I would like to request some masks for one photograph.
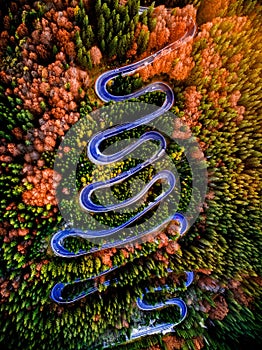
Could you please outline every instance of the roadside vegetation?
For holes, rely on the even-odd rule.
[[[135,303],[146,287],[168,283],[188,305],[188,314],[184,322],[178,325],[174,334],[151,336],[126,345],[112,345],[111,349],[183,349],[238,350],[260,348],[262,336],[261,296],[262,274],[261,257],[262,243],[259,195],[261,188],[261,59],[262,39],[261,35],[262,7],[260,2],[255,0],[182,0],[156,1],[154,10],[151,1],[125,0],[20,1],[0,1],[0,204],[0,349],[45,350],[56,348],[60,350],[93,349],[120,342],[136,327],[149,324],[151,319],[148,314],[136,310]],[[110,121],[91,117],[90,113],[102,106],[94,91],[94,82],[98,75],[107,70],[142,59],[184,35],[187,15],[197,22],[198,30],[194,39],[160,58],[131,77],[117,77],[110,85],[109,90],[116,95],[126,94],[152,81],[164,81],[174,89],[175,101],[172,112],[188,126],[196,137],[205,155],[208,166],[209,185],[204,206],[197,221],[182,239],[178,239],[178,228],[175,222],[158,234],[156,239],[131,247],[116,248],[71,260],[55,257],[49,245],[52,234],[66,225],[58,208],[53,184],[60,180],[53,168],[56,152],[67,131],[79,120],[86,117],[89,137],[97,130],[110,125]],[[119,283],[109,287],[99,287],[99,292],[69,306],[53,304],[49,296],[51,289],[56,282],[69,282],[94,276],[114,265],[122,265],[111,277],[119,279]],[[84,150],[78,162],[76,185],[78,189],[88,183],[112,176],[134,166],[133,158],[116,164],[110,169],[104,170],[90,163]],[[168,151],[181,176],[182,196],[178,207],[183,211],[191,197],[191,174],[182,149],[169,141]],[[176,322],[179,317],[171,307],[153,314],[156,321]],[[134,189],[125,183],[114,188],[114,194],[120,201],[134,194]],[[156,92],[141,97],[140,101],[161,105],[164,95]],[[149,182],[155,172],[149,167],[136,176],[142,181]],[[194,282],[186,291],[184,271],[194,271]],[[109,215],[102,218],[111,226],[118,224],[123,218]],[[76,250],[85,242],[71,240],[67,245]],[[184,136],[175,123],[169,125],[176,136]],[[138,14],[139,5],[150,6],[147,12]],[[142,127],[126,137],[138,137],[143,131]],[[150,201],[159,190],[157,186],[147,196]],[[62,183],[65,199],[68,195],[66,185]],[[174,270],[171,275],[166,273],[166,266]],[[163,5],[174,8],[170,14]],[[110,201],[110,196],[105,191],[104,199]],[[70,145],[62,152],[70,154]],[[169,298],[169,292],[157,297]],[[74,294],[78,290],[70,289],[68,295]],[[73,213],[74,207],[67,209]]]

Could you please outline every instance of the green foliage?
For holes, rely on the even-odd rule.
[[[143,86],[142,79],[138,76],[139,77],[129,76],[123,77],[120,75],[114,79],[108,89],[108,91],[114,95],[121,95],[125,94],[126,95],[131,93]]]
[[[15,136],[10,132],[19,125],[24,132],[34,127],[33,120],[34,122],[34,116],[27,110],[20,109],[16,108],[21,104],[21,100],[18,98],[10,96],[5,96],[1,91],[5,90],[0,86],[0,118],[1,126],[0,137],[8,140],[9,141],[15,141]]]
[[[150,33],[147,31],[145,31],[142,29],[139,35],[137,43],[138,45],[138,54],[140,54],[144,52],[146,50],[149,39],[149,37]]]
[[[184,340],[182,349],[194,349],[193,340],[199,337],[204,340],[204,349],[212,350],[252,348],[260,348],[262,323],[261,314],[261,254],[262,242],[260,225],[259,198],[261,167],[261,37],[258,32],[261,25],[261,7],[257,1],[240,0],[230,3],[223,20],[210,25],[210,36],[215,57],[220,57],[219,65],[214,64],[204,79],[203,52],[209,45],[207,38],[199,36],[194,39],[192,55],[194,66],[187,80],[182,82],[167,81],[173,85],[176,101],[172,111],[180,117],[191,119],[185,114],[186,104],[185,89],[193,85],[201,95],[197,109],[200,113],[197,122],[192,128],[205,150],[209,168],[209,194],[199,219],[190,230],[179,242],[180,248],[172,255],[168,254],[160,239],[142,244],[132,251],[117,249],[105,264],[105,255],[96,254],[73,260],[54,257],[49,245],[52,233],[64,227],[58,208],[50,204],[40,207],[24,204],[22,197],[24,192],[34,187],[24,179],[24,153],[33,147],[27,134],[31,129],[39,127],[37,116],[24,109],[21,99],[0,87],[1,148],[13,143],[20,153],[10,159],[1,158],[0,191],[0,240],[1,244],[0,257],[0,347],[8,349],[48,350],[57,347],[62,350],[103,348],[107,345],[117,349],[141,349],[156,345],[166,349],[162,336],[151,336],[119,346],[136,326],[149,324],[153,314],[143,313],[135,308],[136,298],[141,296],[145,289],[167,282],[172,291],[148,295],[149,303],[175,296],[184,299],[188,305],[188,315],[184,322],[177,326],[175,335]],[[92,70],[90,48],[98,44],[106,60],[116,56],[119,60],[126,61],[126,52],[132,47],[136,25],[140,22],[148,25],[151,32],[157,24],[152,17],[152,8],[138,16],[139,1],[129,0],[126,6],[121,6],[114,0],[92,2],[80,1],[75,8],[75,23],[79,28],[75,31],[76,63],[85,69]],[[34,7],[19,8],[17,12],[5,1],[0,11],[2,32],[4,16],[10,17],[10,35],[15,38],[8,41],[0,68],[14,73],[20,59],[20,47],[27,47],[25,43],[17,44],[16,28],[22,21],[31,32],[47,10],[46,2],[39,1]],[[69,179],[79,189],[91,182],[107,179],[133,167],[156,149],[156,144],[141,146],[140,153],[106,168],[91,164],[84,151],[78,160],[71,151],[64,159],[64,172],[71,161],[77,164],[77,175]],[[58,282],[69,283],[64,296],[71,297],[91,288],[90,282],[84,281],[75,286],[69,284],[77,279],[87,279],[108,269],[112,265],[122,265],[118,270],[107,276],[113,282],[107,287],[96,281],[99,291],[74,304],[63,307],[54,304],[49,297],[52,286]],[[78,103],[80,118],[87,120],[85,129],[79,131],[79,143],[99,130],[125,121],[125,114],[112,105],[115,115],[111,120],[103,113],[97,118],[89,114],[98,106],[98,101],[86,99]],[[168,139],[167,152],[177,169],[181,184],[181,199],[178,209],[184,211],[191,197],[191,170],[182,149]],[[155,169],[148,167],[136,177],[137,187],[132,186],[127,182],[98,194],[96,200],[108,203],[113,199],[120,201],[136,194],[141,188],[139,184],[150,180],[156,170],[164,168],[166,164],[158,164]],[[109,91],[116,95],[126,94],[140,88],[142,83],[139,77],[119,76],[110,84]],[[214,309],[217,295],[225,298],[229,311],[223,320],[213,320],[202,308],[202,302],[206,302]],[[137,138],[146,130],[142,127],[108,141],[103,147],[125,145],[133,138]],[[201,288],[202,269],[211,270],[210,278],[219,280],[219,291]],[[77,239],[67,239],[64,246],[74,251],[92,248],[93,244]],[[139,101],[160,106],[164,99],[163,94],[156,92],[141,97]],[[121,215],[106,215],[98,220],[111,226],[121,223],[131,213]],[[154,313],[154,317],[160,321],[178,319],[173,308]],[[44,162],[43,168],[53,168],[55,152],[46,150],[39,156]],[[145,52],[150,32],[141,31],[138,39],[138,53]],[[186,290],[183,284],[183,271],[195,270],[195,282]],[[201,0],[184,1],[171,0],[164,3],[169,6],[200,5]],[[173,124],[163,115],[157,122],[160,130],[164,127],[172,132]],[[152,201],[163,188],[157,183],[149,192],[147,200]],[[74,219],[75,211],[74,203],[65,195],[63,202]],[[236,15],[247,21],[240,30],[234,21]],[[167,276],[165,258],[174,272],[173,279]],[[40,105],[43,111],[49,110],[48,97]],[[232,99],[239,91],[240,95],[235,108],[232,104]],[[20,128],[22,137],[18,139],[13,128]],[[232,281],[241,283],[240,288],[232,289]],[[167,215],[165,207],[160,213],[159,221]],[[54,56],[59,50],[55,43],[51,46]],[[241,119],[236,106],[245,108]],[[144,111],[130,108],[134,115]],[[14,78],[10,84],[10,89],[17,86]],[[220,95],[215,103],[211,93]],[[1,156],[12,156],[6,151]],[[136,210],[142,210],[145,201]],[[152,2],[144,1],[142,5],[148,5]],[[177,236],[168,238],[176,241]],[[225,84],[220,83],[225,76]],[[240,57],[237,64],[236,55]],[[162,261],[157,254],[161,253]]]
[[[139,5],[139,0],[131,1],[129,0],[125,6],[119,5],[117,1],[108,1],[101,3],[101,1],[96,1],[95,8],[94,6],[95,15],[98,20],[94,25],[97,40],[97,44],[100,48],[102,52],[110,58],[116,55],[118,58],[123,60],[128,49],[130,49],[134,40],[134,31],[139,19],[138,11]]]
[[[76,21],[78,25],[81,29],[80,31],[76,31],[75,38],[76,48],[78,49],[77,54],[77,60],[80,65],[90,70],[92,69],[92,64],[89,50],[93,46],[94,42],[95,34],[94,34],[92,25],[89,22],[89,18],[82,1],[81,0],[75,10],[75,15]]]

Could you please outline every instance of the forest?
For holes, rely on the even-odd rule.
[[[190,350],[235,350],[258,349],[262,346],[262,273],[261,191],[262,39],[262,3],[258,0],[114,0],[41,0],[33,2],[28,0],[0,1],[0,252],[0,348],[4,350],[77,350],[93,349]],[[155,146],[142,145],[136,158],[129,157],[106,168],[90,161],[85,150],[87,134],[89,139],[99,130],[109,128],[114,124],[126,123],[121,104],[110,102],[106,104],[116,117],[111,119],[99,112],[105,106],[95,92],[95,81],[103,73],[144,59],[185,35],[186,23],[190,17],[198,26],[193,38],[166,53],[132,75],[120,75],[108,83],[108,91],[115,96],[127,95],[148,84],[160,81],[169,85],[174,93],[175,101],[170,111],[193,133],[204,155],[208,176],[207,193],[196,222],[180,238],[178,223],[174,222],[143,243],[110,248],[72,259],[57,257],[50,247],[52,235],[68,226],[58,203],[56,189],[60,191],[63,208],[72,222],[79,217],[67,181],[62,179],[71,162],[77,162],[76,177],[69,178],[78,191],[94,181],[104,181],[135,167],[139,159],[153,153]],[[133,329],[163,322],[175,323],[180,319],[178,310],[171,306],[152,312],[140,311],[135,302],[144,295],[146,287],[150,289],[146,300],[152,304],[174,297],[183,299],[187,307],[187,316],[171,333],[146,336],[133,341],[127,341]],[[183,149],[169,138],[166,151],[177,170],[181,184],[178,212],[185,212],[191,199],[192,174]],[[95,279],[96,292],[70,304],[55,303],[49,296],[53,286],[58,282],[69,283],[65,299],[91,287],[88,279],[115,266],[120,266],[109,275],[113,283],[107,286],[105,275]],[[99,198],[109,203],[112,194],[120,201],[125,200],[140,190],[140,184],[148,183],[161,165],[149,166],[135,175],[137,186],[133,187],[127,182],[113,187],[112,193],[102,190]],[[131,101],[140,102],[138,111],[131,102],[130,113],[141,114],[145,104],[162,106],[165,95],[155,90]],[[180,130],[177,121],[164,116],[159,118],[157,127],[183,140],[186,132]],[[66,135],[78,121],[84,121],[84,127],[74,141],[83,150],[78,158],[71,151],[75,143],[66,140]],[[94,218],[114,228],[131,216],[125,210],[121,215],[109,213]],[[141,209],[159,194],[164,184],[155,183],[140,204]],[[65,243],[70,250],[91,249],[94,244],[77,239],[72,239]],[[149,126],[141,126],[126,133],[125,139],[140,138]],[[57,158],[63,153],[62,178],[55,168]],[[186,288],[186,271],[194,272],[194,281]],[[168,210],[164,205],[157,221],[163,220]],[[154,287],[169,285],[159,293],[153,293]],[[200,161],[199,152],[192,153],[193,160]],[[75,286],[71,283],[78,280],[88,280]],[[120,144],[123,140],[117,137],[111,142]],[[140,6],[149,8],[140,12]]]

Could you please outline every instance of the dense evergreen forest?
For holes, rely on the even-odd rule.
[[[260,0],[157,0],[153,3],[148,0],[45,0],[32,2],[27,0],[8,1],[0,0],[0,212],[0,349],[25,350],[128,349],[161,350],[181,349],[234,350],[259,349],[262,345],[262,242],[260,204],[261,185],[262,39],[262,6]],[[171,111],[187,125],[195,136],[206,158],[208,174],[208,190],[199,218],[183,237],[179,238],[176,230],[170,226],[158,234],[157,239],[130,247],[115,248],[74,259],[56,257],[50,247],[51,235],[67,225],[58,208],[54,185],[58,181],[54,166],[56,153],[68,130],[80,120],[86,118],[86,132],[90,138],[98,128],[111,127],[111,120],[96,117],[92,113],[104,105],[95,94],[95,80],[104,72],[142,59],[184,36],[186,19],[190,17],[196,22],[198,27],[194,38],[130,76],[120,76],[110,83],[109,91],[114,95],[128,94],[151,82],[164,81],[172,87],[176,101]],[[188,315],[175,329],[173,333],[153,335],[129,343],[121,344],[135,327],[159,321],[178,322],[178,311],[171,307],[149,314],[136,309],[136,301],[146,288],[168,283],[172,290],[160,292],[159,299],[176,295],[187,303]],[[122,266],[111,275],[121,282],[102,287],[103,278],[97,280],[98,292],[69,305],[58,305],[50,299],[50,290],[57,282],[70,282],[96,275],[115,265]],[[76,185],[79,190],[88,183],[112,177],[136,165],[131,158],[105,169],[91,163],[83,150],[78,162]],[[170,141],[168,151],[181,177],[181,198],[179,209],[184,211],[191,197],[191,175],[182,150]],[[163,94],[153,91],[136,100],[159,106],[163,103]],[[112,190],[120,201],[133,195],[133,189],[124,184]],[[150,181],[154,170],[150,166],[136,176],[139,181]],[[109,225],[118,225],[125,217],[106,215],[102,219]],[[185,271],[194,271],[194,282],[185,288]],[[145,131],[143,127],[127,135],[131,138],[139,136]],[[74,250],[84,242],[72,241],[67,244]],[[159,190],[157,186],[148,195],[149,202]],[[148,10],[140,13],[139,6],[148,6]],[[70,204],[67,211],[74,213],[74,207]],[[64,183],[64,196],[69,195]],[[82,289],[91,288],[83,282]],[[170,126],[177,133],[175,123]],[[72,288],[67,294],[78,292]],[[67,153],[70,146],[60,151]],[[167,274],[167,267],[174,271]]]

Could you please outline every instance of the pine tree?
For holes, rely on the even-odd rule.
[[[89,24],[89,22],[88,15],[86,14],[85,13],[83,20],[83,26],[85,30],[88,26]]]
[[[115,56],[113,55],[117,54],[118,46],[118,38],[116,35],[109,44],[109,49],[108,51],[109,57]]]
[[[98,34],[97,32],[98,39],[99,41],[104,40],[105,34],[105,20],[103,15],[102,13],[99,17],[98,22]],[[103,49],[102,51],[104,51]]]
[[[110,9],[108,7],[106,3],[103,3],[101,10],[104,17],[106,21],[110,19],[111,17],[110,13]]]
[[[131,18],[137,14],[138,14],[139,7],[140,5],[140,1],[136,0],[128,0],[127,4],[126,5],[128,9],[129,14]]]
[[[148,44],[149,38],[150,33],[149,32],[144,30],[143,28],[140,33],[137,41],[138,47],[138,54],[139,54],[143,53],[146,49]]]
[[[76,31],[75,38],[76,45],[77,49],[81,48],[83,45],[83,44],[79,31]]]
[[[90,71],[92,68],[92,63],[90,51],[88,51],[86,56],[87,58],[87,67]]]
[[[94,42],[94,35],[93,30],[91,25],[88,25],[86,31],[86,37],[88,40],[90,44],[89,43],[90,48],[93,44]]]
[[[101,51],[104,52],[105,52],[106,48],[105,44],[105,40],[103,38],[100,43]]]

